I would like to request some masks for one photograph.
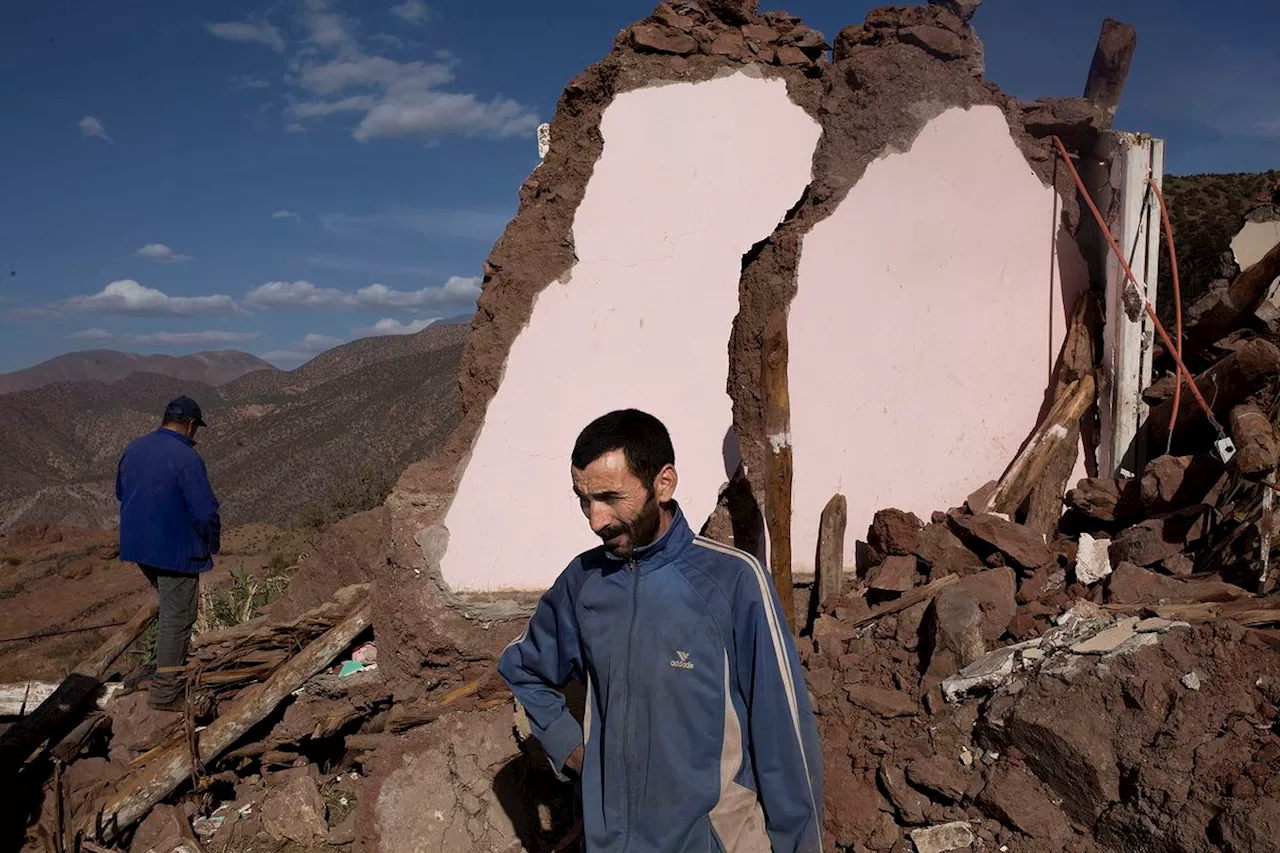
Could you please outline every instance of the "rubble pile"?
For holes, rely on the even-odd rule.
[[[1203,325],[1190,325],[1184,356],[1213,412],[1212,422],[1183,387],[1171,437],[1174,380],[1162,377],[1145,394],[1152,407],[1145,430],[1146,446],[1185,455],[1159,454],[1132,477],[1086,477],[1060,497],[1064,512],[1050,530],[1037,533],[1026,503],[1012,514],[987,511],[1002,483],[990,483],[958,507],[923,520],[895,508],[879,512],[867,533],[865,560],[852,587],[823,604],[801,649],[825,747],[825,817],[837,848],[861,851],[1031,850],[1122,851],[1280,851],[1280,717],[1280,632],[1280,601],[1270,560],[1273,543],[1280,349],[1262,322],[1237,302],[1237,323],[1222,340],[1205,346]],[[1197,307],[1196,317],[1223,317],[1225,296],[1252,268]],[[1228,428],[1236,450],[1226,462],[1211,451],[1219,437],[1213,420]]]

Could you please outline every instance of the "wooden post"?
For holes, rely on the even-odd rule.
[[[1068,424],[1068,435],[1048,461],[1038,482],[1033,488],[1027,503],[1026,526],[1037,533],[1050,534],[1056,530],[1062,514],[1064,493],[1075,470],[1082,435],[1093,435],[1093,431],[1084,429],[1085,418],[1093,408],[1090,404],[1079,419]],[[1073,312],[1059,361],[1052,399],[1056,402],[1066,394],[1071,383],[1094,371],[1096,364],[1094,341],[1096,332],[1100,332],[1101,318],[1098,302],[1092,292],[1085,292],[1079,299]]]
[[[796,622],[792,573],[791,534],[793,463],[790,429],[788,370],[789,357],[786,313],[780,311],[775,313],[766,326],[762,351],[762,381],[765,415],[765,430],[769,444],[765,468],[765,511],[770,543],[769,563],[780,604],[794,634]]]
[[[1069,429],[1093,403],[1095,383],[1091,373],[1073,383],[1055,403],[1048,416],[1033,433],[1032,437],[1007,470],[978,514],[993,512],[1008,514],[1015,512],[1039,481],[1050,461],[1071,441],[1078,441],[1078,433]]]
[[[108,668],[143,632],[157,613],[158,604],[153,601],[83,661],[59,687],[32,712],[0,735],[0,773],[12,772],[27,760],[44,741],[55,743],[63,738],[77,722],[81,711],[89,705],[101,686],[101,678]]]
[[[847,523],[847,500],[843,494],[835,494],[821,512],[817,546],[816,562],[817,609],[821,610],[827,603],[835,600],[841,593],[844,566],[843,561],[844,545]]]
[[[1107,130],[1115,114],[1136,48],[1137,35],[1134,27],[1108,17],[1103,21],[1084,91],[1084,98],[1103,110],[1107,117]]]
[[[209,762],[219,756],[255,725],[263,719],[283,700],[336,658],[371,623],[370,606],[364,603],[349,616],[320,637],[281,667],[266,681],[243,691],[229,710],[199,733],[198,753],[202,761]],[[191,775],[193,768],[189,745],[183,741],[172,745],[154,758],[152,762],[125,782],[100,812],[89,817],[79,829],[91,840],[107,843],[115,841],[118,831],[133,825]]]
[[[1280,276],[1280,244],[1276,244],[1262,259],[1239,274],[1219,297],[1215,299],[1187,330],[1187,335],[1205,344],[1212,344],[1237,328],[1256,311],[1275,279]]]

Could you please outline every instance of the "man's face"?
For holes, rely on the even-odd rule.
[[[668,465],[653,484],[645,484],[631,472],[622,450],[615,450],[603,455],[582,469],[571,469],[573,485],[582,510],[592,529],[602,540],[606,549],[615,556],[629,558],[637,549],[652,543],[658,538],[662,520],[660,503],[669,500],[674,489],[675,470]]]

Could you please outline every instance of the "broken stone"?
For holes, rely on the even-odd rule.
[[[986,653],[983,614],[978,604],[967,590],[953,585],[941,591],[935,598],[928,612],[926,628],[931,650],[926,671],[926,680],[933,683],[949,677],[978,659]]]
[[[1085,478],[1066,494],[1066,502],[1072,509],[1098,521],[1126,523],[1140,519],[1143,514],[1140,483],[1132,479],[1102,478]]]
[[[860,685],[846,686],[846,693],[851,703],[869,712],[885,718],[916,716],[919,712],[919,705],[915,698],[901,691],[884,689]]]
[[[634,27],[631,33],[631,40],[637,50],[678,55],[687,55],[697,52],[698,44],[694,38],[686,33],[665,30],[655,25],[642,24]]]
[[[975,801],[984,813],[1033,838],[1050,843],[1057,849],[1062,849],[1071,830],[1064,814],[1040,790],[1034,779],[1017,764],[1000,773],[996,773]]]
[[[1193,670],[1182,677],[1181,682],[1188,690],[1196,691],[1200,690],[1202,683],[1200,676]]]
[[[810,57],[798,47],[787,45],[777,47],[776,52],[777,62],[782,65],[799,66],[805,66],[813,64]]]
[[[965,39],[946,29],[933,26],[915,26],[899,30],[898,37],[905,43],[914,45],[943,60],[958,59],[969,53]]]
[[[704,0],[706,10],[725,23],[734,26],[738,26],[750,22],[756,15],[758,8],[758,0]]]
[[[962,537],[966,535],[1003,554],[1019,567],[1031,571],[1053,562],[1055,555],[1038,534],[1026,527],[997,517],[989,513],[970,517],[952,516],[951,520]]]
[[[990,480],[967,497],[965,501],[965,508],[973,515],[979,514],[985,511],[987,506],[988,502],[998,486],[998,481],[994,480]]]
[[[964,575],[984,569],[985,565],[979,557],[969,550],[944,522],[930,524],[920,531],[915,555],[929,568],[930,580],[936,580],[947,575],[956,574]]]
[[[988,644],[997,640],[1005,633],[1017,610],[1016,597],[1016,577],[1012,569],[1004,567],[979,572],[962,578],[958,585],[968,593],[978,605],[983,614],[983,638]]]
[[[1142,499],[1148,513],[1161,514],[1184,508],[1202,501],[1223,474],[1223,465],[1211,456],[1183,457],[1165,455],[1151,461],[1144,470],[1140,483]]]
[[[1025,604],[1042,601],[1053,592],[1066,588],[1066,571],[1059,566],[1050,565],[1040,568],[1030,577],[1023,580],[1019,587],[1017,598],[1018,603]]]
[[[1161,561],[1158,566],[1167,574],[1177,577],[1188,577],[1194,574],[1195,568],[1194,560],[1182,553],[1178,553]]]
[[[1198,539],[1204,532],[1204,511],[1198,507],[1172,515],[1146,520],[1127,528],[1111,540],[1109,551],[1110,560],[1114,564],[1126,562],[1145,567],[1154,565],[1182,551],[1190,541]]]
[[[936,756],[911,761],[906,768],[906,778],[916,787],[947,802],[957,802],[963,799],[969,781],[960,763]]]
[[[1136,634],[1136,627],[1139,621],[1139,617],[1131,617],[1101,631],[1090,638],[1072,646],[1071,651],[1077,654],[1106,654],[1116,650]]]
[[[956,15],[964,21],[969,21],[980,7],[982,0],[929,0],[929,5],[942,8]]]
[[[904,556],[913,554],[920,547],[920,536],[923,525],[919,518],[912,513],[893,508],[876,511],[868,536],[868,544],[882,554]]]
[[[834,674],[830,668],[823,668],[822,669],[810,670],[806,680],[809,687],[816,696],[824,697],[830,694],[834,685]]]
[[[1226,801],[1222,814],[1217,819],[1217,826],[1224,844],[1223,849],[1227,853],[1277,853],[1280,849],[1280,800],[1272,796],[1253,799],[1231,799]]]
[[[326,807],[314,780],[307,776],[300,775],[289,779],[284,785],[270,789],[262,807],[263,827],[270,836],[278,841],[291,841],[303,845],[309,845],[327,836],[328,828],[325,819]]]
[[[1088,533],[1080,533],[1075,572],[1078,583],[1091,585],[1110,575],[1112,570],[1109,558],[1110,541],[1106,539],[1096,539]]]
[[[709,47],[709,53],[726,56],[735,59],[741,60],[746,57],[747,49],[745,40],[740,32],[736,30],[728,30],[719,34]]]
[[[886,558],[881,565],[871,570],[868,574],[868,586],[872,589],[899,593],[911,590],[915,585],[917,566],[917,559],[913,556],[891,556]]]
[[[816,620],[813,631],[813,637],[819,652],[835,663],[844,652],[844,643],[852,638],[854,634],[853,629],[843,622],[831,616],[823,615]]]
[[[1238,449],[1234,461],[1236,469],[1245,477],[1254,478],[1267,475],[1276,469],[1280,455],[1280,441],[1269,418],[1256,404],[1248,403],[1234,407],[1230,414],[1232,439]]]
[[[971,847],[975,840],[975,835],[967,822],[957,821],[921,829],[913,830],[910,834],[911,839],[917,853],[945,853],[949,851],[960,850]]]
[[[1109,120],[1104,110],[1083,98],[1041,98],[1032,103],[1022,105],[1023,120],[1027,133],[1042,140],[1057,135],[1070,150],[1093,150],[1098,134],[1109,126]]]
[[[1178,604],[1215,601],[1230,601],[1246,594],[1239,587],[1214,579],[1187,581],[1165,576],[1129,563],[1120,563],[1109,580],[1107,586],[1107,601],[1116,604]]]
[[[802,26],[799,26],[789,34],[788,38],[794,46],[801,50],[811,59],[817,61],[830,47],[821,31]]]
[[[906,825],[922,825],[928,821],[924,814],[931,805],[926,798],[906,784],[904,772],[899,768],[884,762],[880,767],[878,775],[881,787],[898,814],[899,820]]]

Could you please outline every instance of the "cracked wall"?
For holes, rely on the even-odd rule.
[[[572,556],[597,544],[571,494],[568,457],[578,432],[595,417],[614,408],[637,407],[653,413],[667,424],[678,452],[679,499],[695,527],[711,514],[719,491],[738,464],[736,442],[725,440],[732,432],[732,403],[724,388],[728,369],[727,344],[735,315],[742,256],[773,229],[806,187],[821,126],[790,100],[782,79],[767,79],[749,67],[708,81],[655,86],[620,94],[604,112],[599,125],[604,147],[574,218],[572,234],[578,260],[567,273],[538,293],[527,324],[512,343],[503,379],[491,401],[447,516],[448,547],[440,562],[444,581],[455,590],[540,589],[549,586]]]
[[[763,330],[772,317],[792,311],[792,400],[797,472],[796,555],[798,568],[811,559],[817,509],[840,487],[858,512],[896,499],[919,511],[962,502],[969,489],[996,475],[1032,428],[1045,396],[1069,294],[1083,282],[1072,236],[1078,217],[1073,188],[1042,136],[1088,139],[1095,116],[1079,104],[1044,100],[1024,106],[982,79],[982,47],[966,18],[976,3],[878,9],[834,39],[834,47],[792,15],[757,11],[749,0],[677,0],[619,34],[611,54],[568,84],[553,118],[548,156],[520,188],[521,207],[486,263],[484,287],[460,374],[464,420],[439,453],[408,469],[389,500],[393,549],[386,579],[375,588],[375,621],[405,629],[394,666],[415,676],[455,640],[411,627],[446,603],[486,626],[491,611],[509,618],[547,586],[573,555],[596,544],[569,491],[568,454],[580,427],[612,407],[649,408],[672,427],[681,481],[677,493],[695,528],[704,524],[741,453],[738,484],[759,504],[766,448],[759,366]],[[849,552],[869,520],[850,515]],[[915,457],[938,461],[923,481]],[[922,357],[905,345],[914,339],[929,349]],[[869,407],[890,405],[895,417],[876,415]]]

